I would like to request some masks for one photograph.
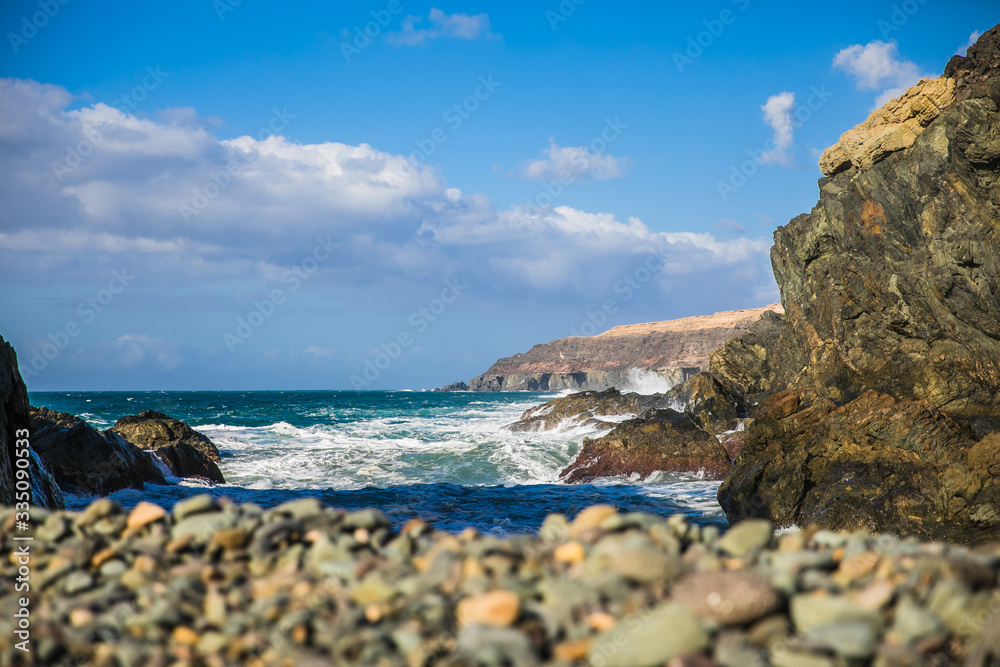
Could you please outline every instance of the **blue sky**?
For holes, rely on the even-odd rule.
[[[496,359],[549,340],[624,324],[757,306],[778,299],[767,256],[772,230],[815,204],[818,154],[876,106],[924,76],[939,76],[948,59],[1000,19],[995,2],[881,2],[842,2],[835,7],[743,0],[702,3],[484,2],[263,3],[253,0],[141,3],[6,2],[0,12],[0,159],[5,175],[0,188],[0,334],[15,345],[29,389],[428,388],[481,373]]]

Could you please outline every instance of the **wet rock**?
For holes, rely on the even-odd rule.
[[[52,472],[60,487],[71,493],[103,495],[126,488],[142,489],[145,482],[166,484],[164,477],[149,455],[110,431],[99,432],[75,416],[46,409],[32,407],[30,423],[32,446]]]
[[[118,434],[141,449],[152,452],[168,467],[174,476],[184,478],[198,478],[217,483],[225,483],[224,477],[218,466],[220,459],[218,449],[207,436],[191,428],[188,424],[155,411],[145,410],[138,415],[121,417],[110,430]]]
[[[728,455],[717,439],[700,428],[691,416],[668,409],[652,411],[644,417],[625,421],[610,433],[596,440],[585,438],[582,450],[575,460],[559,476],[570,483],[587,481],[594,478],[620,475],[646,477],[657,471],[698,473],[712,479],[722,478],[731,467]]]

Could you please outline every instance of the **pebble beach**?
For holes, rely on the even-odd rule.
[[[26,567],[11,540],[3,539],[2,575],[11,582],[23,575],[30,586],[29,594],[6,588],[0,601],[0,663],[60,665],[289,665],[467,666],[590,665],[597,667],[741,667],[766,664],[781,667],[953,665],[986,666],[1000,661],[1000,545],[965,547],[869,534],[809,529],[774,532],[769,522],[749,519],[725,531],[690,523],[681,515],[620,514],[610,505],[591,506],[574,517],[550,514],[537,534],[499,538],[474,531],[443,532],[416,518],[398,530],[376,509],[345,513],[307,497],[266,510],[205,495],[179,502],[170,512],[146,501],[127,511],[108,498],[97,500],[80,512],[33,510],[34,529]],[[32,654],[16,650],[19,595],[29,595]],[[16,525],[12,509],[0,510],[0,528],[10,536]]]

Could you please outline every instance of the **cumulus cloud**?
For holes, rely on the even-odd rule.
[[[934,74],[922,74],[918,65],[910,61],[899,58],[898,45],[895,41],[886,42],[874,40],[864,45],[856,44],[843,49],[834,56],[833,67],[844,71],[855,78],[859,90],[881,90],[876,99],[875,106],[879,107],[889,100],[900,95],[922,78],[934,77]]]
[[[423,17],[409,16],[402,21],[402,31],[389,33],[388,38],[391,43],[398,45],[415,46],[440,38],[448,38],[470,40],[482,38],[492,39],[497,37],[492,31],[489,15],[483,13],[472,15],[461,13],[447,14],[440,9],[432,8],[429,15],[430,26],[426,28],[417,27],[423,22]]]
[[[761,161],[767,164],[787,165],[791,163],[791,157],[788,152],[794,141],[794,126],[793,114],[795,103],[795,94],[790,92],[782,92],[768,98],[767,102],[761,107],[765,123],[773,129],[773,149],[765,152],[761,155]]]
[[[542,152],[546,157],[526,162],[517,173],[528,180],[539,181],[547,180],[578,181],[607,180],[622,177],[629,162],[628,158],[619,158],[609,154],[596,152],[585,146],[573,147],[561,147],[550,137],[550,146]]]
[[[200,308],[219,316],[219,302],[227,304],[226,322],[247,314],[245,305],[276,288],[291,290],[302,284],[338,299],[334,308],[365,310],[377,293],[380,304],[407,310],[420,300],[420,288],[455,275],[471,285],[479,302],[511,303],[521,298],[572,305],[602,294],[653,254],[665,258],[642,298],[698,288],[723,293],[774,290],[766,259],[769,240],[654,231],[642,220],[560,206],[498,208],[487,196],[449,187],[440,172],[365,144],[300,144],[279,135],[218,140],[190,110],[163,113],[158,120],[139,118],[99,103],[71,111],[72,96],[60,87],[13,79],[0,79],[0,193],[0,277],[6,285],[94,285],[113,267],[136,273],[149,304],[174,290],[191,294],[248,295],[243,301],[189,300],[178,309]],[[107,341],[93,356],[114,364],[169,369],[196,357],[146,334],[103,331],[108,318],[92,331]],[[526,175],[540,179],[566,169],[580,180],[619,177],[624,160],[553,144],[541,164],[527,166]],[[323,357],[326,350],[315,346],[305,352],[309,358]],[[115,301],[116,313],[131,306]]]

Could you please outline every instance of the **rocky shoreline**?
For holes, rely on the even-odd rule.
[[[550,514],[537,535],[498,539],[469,529],[459,535],[440,532],[415,519],[396,532],[377,510],[349,513],[324,507],[314,499],[297,500],[269,510],[198,496],[177,504],[171,513],[145,502],[127,513],[105,498],[79,513],[35,510],[36,529],[31,560],[31,631],[37,665],[476,665],[711,666],[959,665],[985,667],[1000,659],[1000,545],[968,548],[867,533],[805,529],[775,534],[769,521],[746,521],[720,536],[717,529],[689,524],[683,516],[620,515],[611,506],[592,506],[573,518]],[[0,663],[24,664],[14,644],[16,597],[0,596]],[[4,538],[1,571],[9,581],[18,576],[12,541]],[[0,510],[0,526],[8,537],[14,528],[13,509]]]

